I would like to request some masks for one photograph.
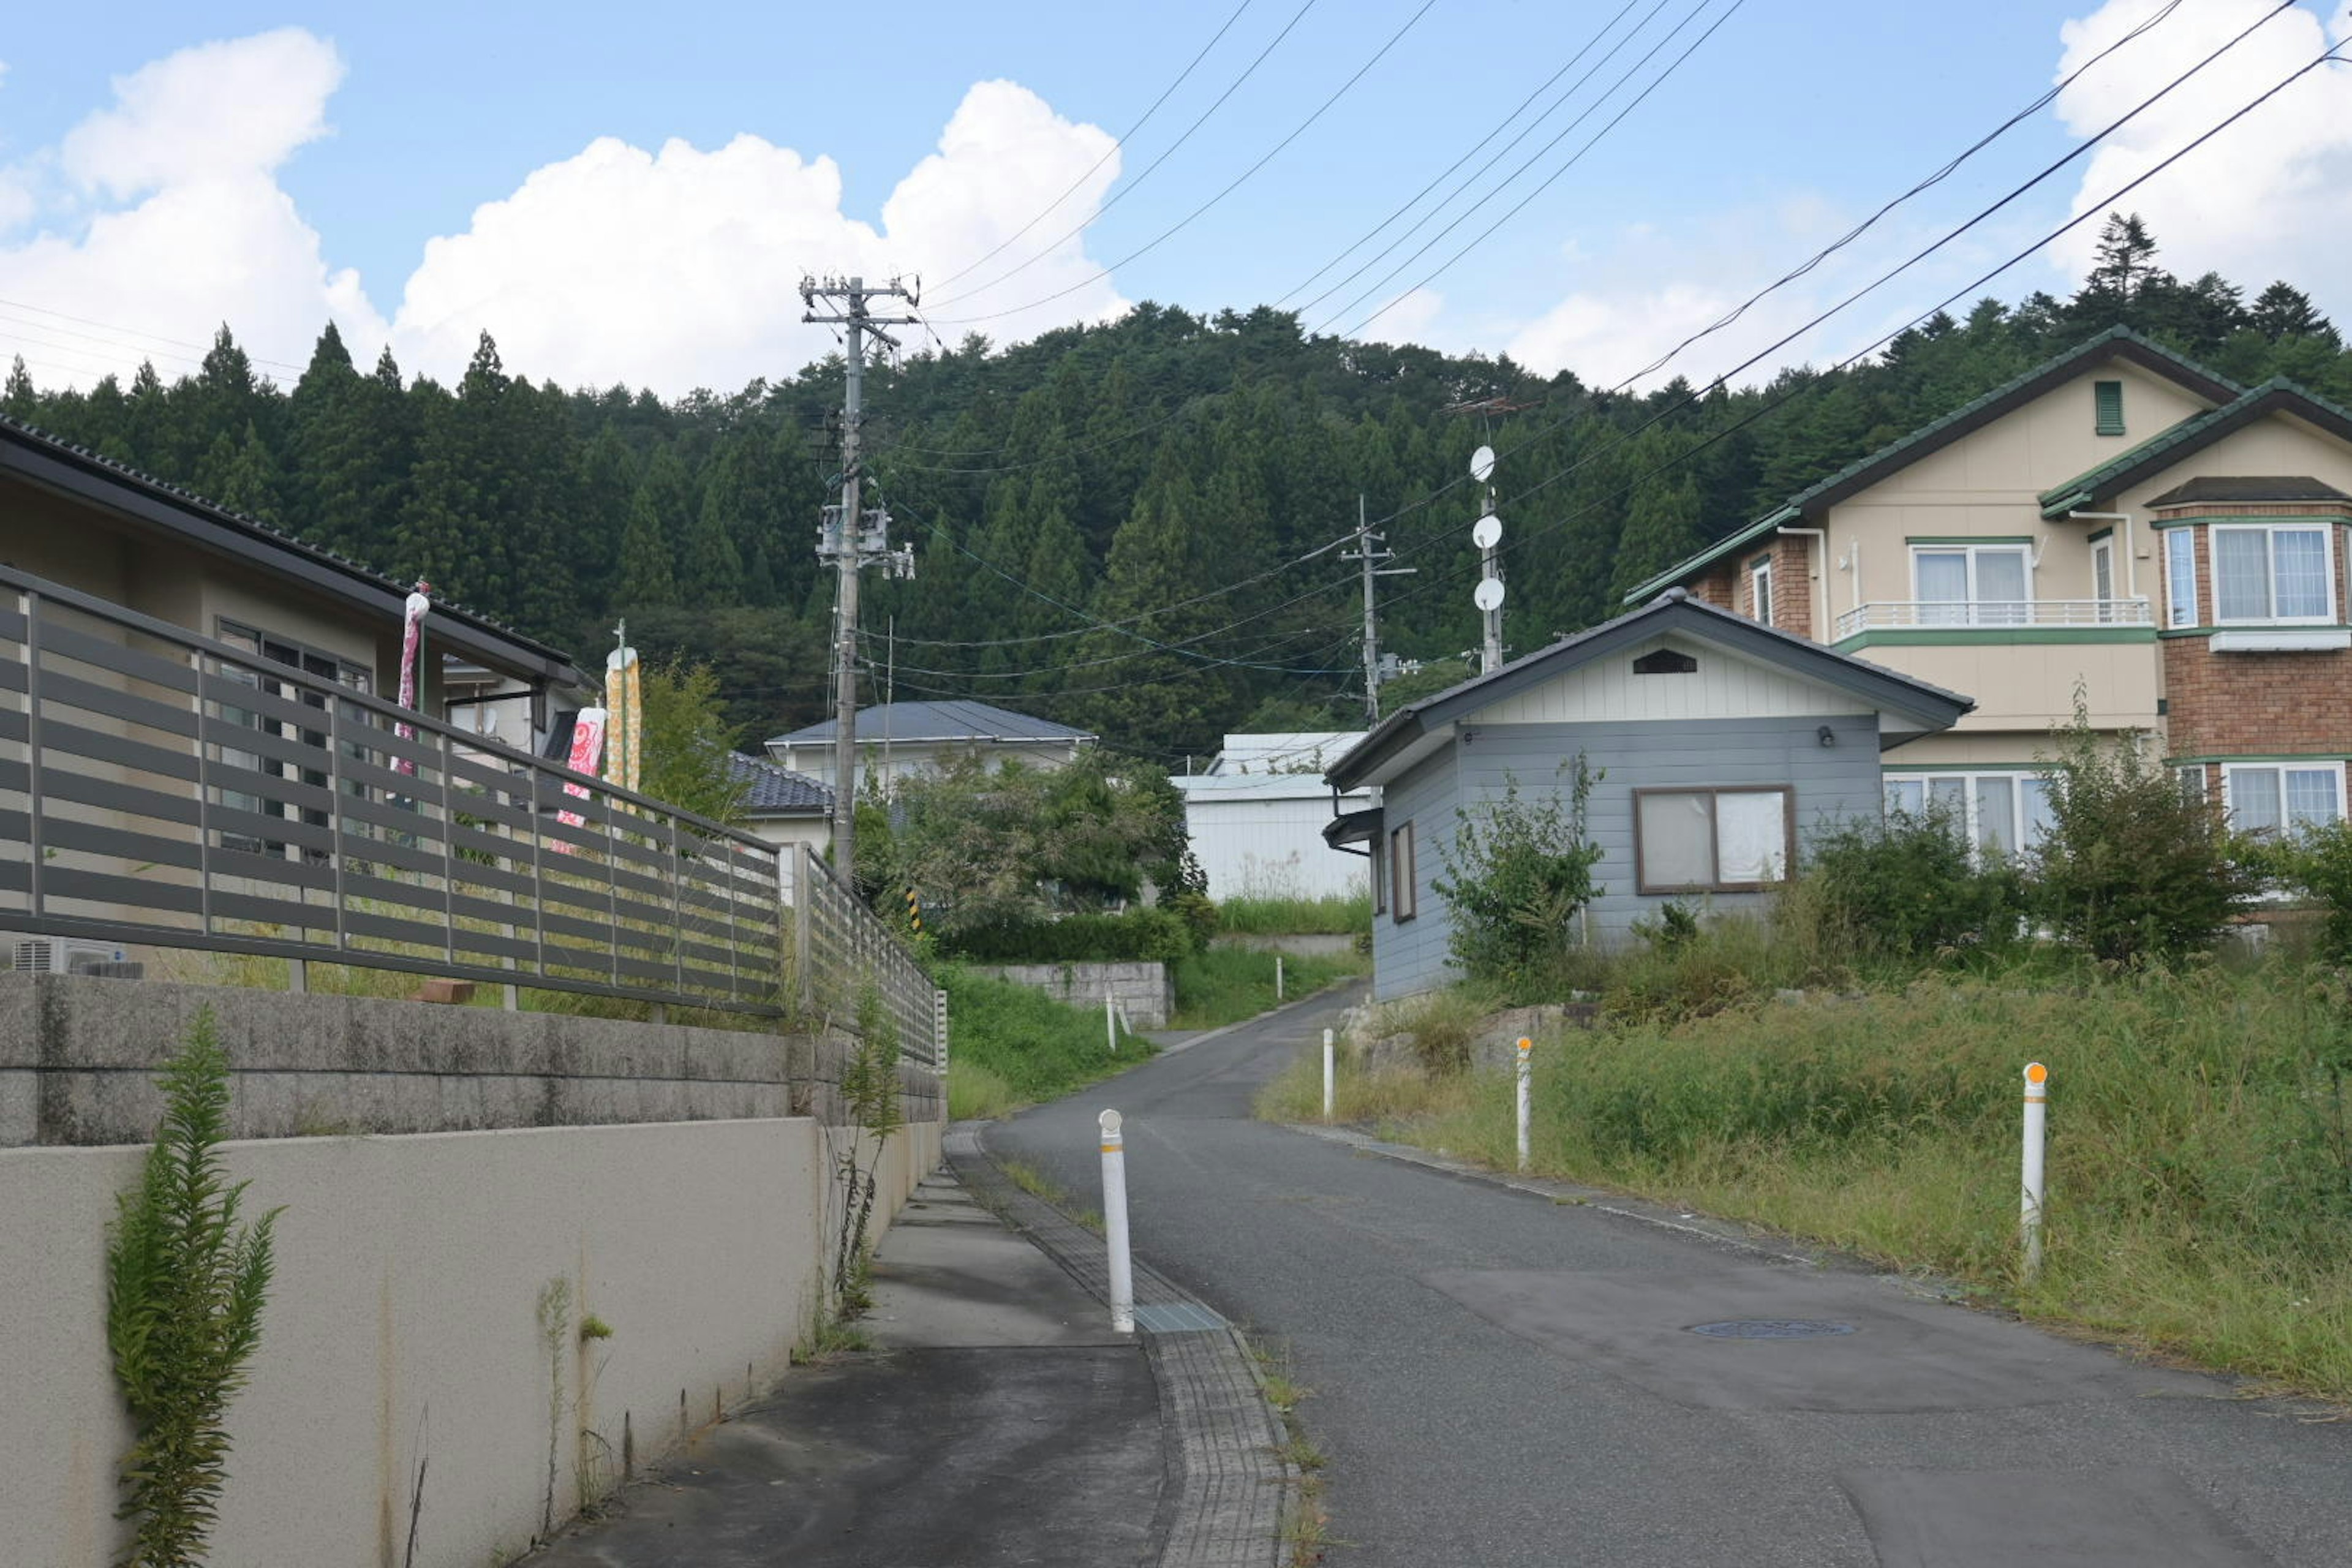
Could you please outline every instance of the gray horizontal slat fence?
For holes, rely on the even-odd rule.
[[[898,1037],[901,1057],[936,1070],[945,1070],[945,1020],[929,979],[907,948],[805,844],[797,846],[790,890],[795,921],[794,950],[803,1005],[812,1011],[821,1008],[845,1024],[855,1022],[861,991],[870,984]]]
[[[0,929],[342,963],[772,1016],[796,1011],[776,852],[754,838],[256,654],[10,569],[0,568]],[[901,947],[889,956],[866,943],[828,942],[828,959],[893,975],[914,965]],[[863,910],[829,911],[842,931],[882,930]]]

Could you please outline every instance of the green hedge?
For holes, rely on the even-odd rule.
[[[1075,914],[1055,921],[991,925],[954,932],[942,938],[942,949],[950,956],[975,962],[1003,963],[1160,961],[1173,963],[1198,951],[1193,928],[1176,912],[1150,907],[1116,915]]]

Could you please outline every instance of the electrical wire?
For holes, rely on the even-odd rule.
[[[1202,48],[1136,121],[1119,135],[1109,148],[1072,184],[1019,229],[982,256],[938,281],[937,287],[945,287],[978,268],[1023,237],[1085,185],[1089,179],[1124,148],[1191,75],[1249,8],[1254,0],[1243,0]]]
[[[1087,278],[1023,305],[962,317],[939,317],[940,324],[962,325],[1001,319],[1054,301],[1110,277],[1113,272],[1147,254],[1223,201],[1311,127],[1370,70],[1434,5],[1437,0],[1424,0],[1418,9],[1360,66],[1289,133],[1218,192],[1150,240]]]

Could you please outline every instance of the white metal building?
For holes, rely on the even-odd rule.
[[[1321,836],[1336,807],[1321,771],[1361,740],[1360,731],[1229,735],[1208,773],[1172,780],[1184,795],[1192,847],[1206,873],[1210,897],[1317,897],[1361,893],[1369,888],[1368,860],[1330,847]],[[1359,810],[1377,803],[1377,791],[1360,790],[1340,795],[1337,810]]]

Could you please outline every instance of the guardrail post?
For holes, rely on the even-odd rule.
[[[2042,1267],[2047,1067],[2040,1062],[2030,1062],[2024,1069],[2022,1173],[2021,1227],[2024,1252],[2023,1273],[2028,1284],[2038,1279]]]
[[[1127,1334],[1134,1331],[1133,1289],[1123,1157],[1122,1117],[1116,1110],[1105,1110],[1099,1116],[1103,1201],[1113,1331]]]

